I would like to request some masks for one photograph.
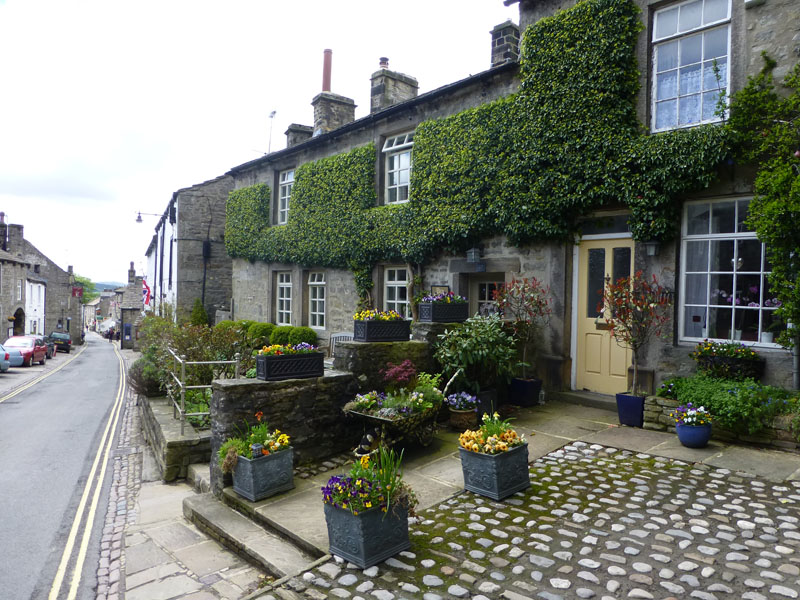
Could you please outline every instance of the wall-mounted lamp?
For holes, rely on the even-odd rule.
[[[155,216],[159,217],[161,216],[160,214],[152,213],[147,213],[137,212],[137,217],[135,221],[137,223],[141,223],[143,222],[142,215],[143,214],[147,216]]]
[[[476,263],[480,262],[480,248],[474,247],[467,250],[466,255],[466,259],[468,263]]]
[[[643,243],[645,248],[646,254],[648,256],[657,256],[659,252],[660,248],[660,242],[656,240],[651,240]]]

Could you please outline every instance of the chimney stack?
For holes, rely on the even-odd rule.
[[[519,62],[519,52],[520,34],[519,27],[510,20],[508,20],[503,23],[495,26],[491,32],[492,41],[491,50],[491,67],[495,67],[510,62]]]
[[[382,56],[379,60],[379,70],[373,73],[371,77],[371,100],[370,113],[374,113],[390,106],[415,98],[418,93],[418,83],[416,79],[407,75],[389,70],[389,59]]]
[[[128,273],[128,283],[131,284],[135,283],[136,277],[136,272],[134,267],[134,263],[132,260],[130,263],[130,267]]]
[[[287,147],[291,147],[303,142],[311,138],[313,134],[313,127],[296,123],[292,123],[288,127],[285,133],[287,140]]]
[[[313,99],[311,104],[314,108],[314,116],[313,137],[334,130],[355,120],[355,102],[351,99],[330,92],[330,80],[332,57],[332,51],[327,48],[324,52],[323,77],[323,91]]]

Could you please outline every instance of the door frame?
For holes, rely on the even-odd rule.
[[[571,329],[570,344],[571,371],[570,378],[570,390],[576,390],[577,376],[577,354],[578,332],[578,317],[579,269],[579,246],[582,241],[632,239],[632,234],[629,232],[622,232],[618,233],[600,234],[585,235],[575,239],[573,246],[572,291]]]

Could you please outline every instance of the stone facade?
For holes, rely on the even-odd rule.
[[[25,281],[29,265],[20,258],[0,249],[0,323],[2,323],[2,331],[0,331],[0,339],[4,340],[13,335],[18,335],[24,333]]]

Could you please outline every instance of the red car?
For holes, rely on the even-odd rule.
[[[47,352],[47,346],[43,338],[39,336],[11,336],[2,346],[19,350],[23,358],[23,366],[31,366],[35,361],[44,366],[46,360]]]

